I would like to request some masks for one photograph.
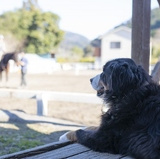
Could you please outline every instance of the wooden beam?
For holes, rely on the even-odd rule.
[[[74,143],[70,141],[66,142],[62,142],[58,141],[60,142],[55,142],[48,144],[40,146],[38,146],[34,148],[32,148],[18,152],[16,152],[11,154],[3,155],[5,156],[0,156],[0,159],[7,159],[26,158],[26,157],[28,158],[32,156],[32,157],[36,155],[42,154],[48,152],[52,150],[56,150],[56,149],[69,145]]]
[[[132,58],[136,63],[140,65],[148,72],[149,72],[149,67],[150,49],[150,22],[151,4],[151,0],[133,0],[132,17]]]

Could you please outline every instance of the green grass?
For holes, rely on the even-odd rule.
[[[26,129],[16,130],[11,129],[11,130],[0,128],[0,156],[3,155],[16,152],[27,149],[32,148],[41,145],[45,144],[41,141],[41,136],[42,134],[36,132],[30,129]]]

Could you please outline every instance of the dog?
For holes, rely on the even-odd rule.
[[[82,129],[75,131],[69,132],[60,138],[62,140],[70,140],[81,144],[95,151],[104,152],[123,155],[130,156],[136,159],[160,159],[160,86],[152,80],[151,76],[140,66],[135,63],[132,59],[126,58],[118,58],[120,59],[115,59],[108,62],[104,65],[102,73],[91,79],[91,84],[96,91],[98,96],[100,96],[109,108],[107,112],[103,113],[101,117],[101,122],[99,127]]]

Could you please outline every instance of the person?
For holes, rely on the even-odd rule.
[[[26,53],[22,52],[20,54],[21,60],[20,58],[21,72],[21,82],[20,86],[22,87],[26,87],[27,85],[26,79],[27,69],[28,61],[26,57],[25,58],[25,54]]]
[[[4,36],[2,35],[0,35],[0,59],[1,61],[2,57],[5,53],[5,47]]]

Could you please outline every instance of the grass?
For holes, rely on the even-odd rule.
[[[25,128],[24,127],[22,124],[19,124],[19,127],[24,129],[17,130],[13,129],[8,129],[1,127],[0,128],[0,151],[0,155],[3,155],[11,153],[16,152],[30,148],[32,148],[41,145],[45,144],[45,143],[41,141],[41,137],[40,137],[42,134],[35,132],[33,130]]]

